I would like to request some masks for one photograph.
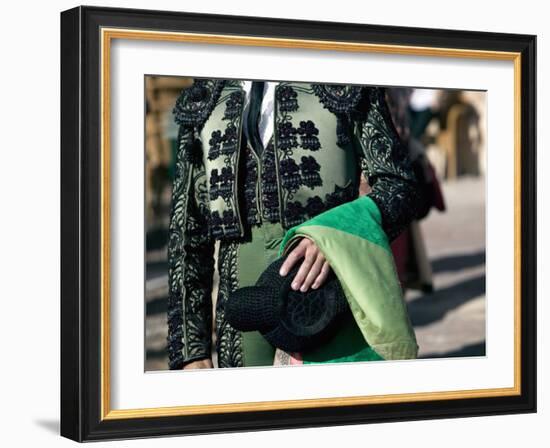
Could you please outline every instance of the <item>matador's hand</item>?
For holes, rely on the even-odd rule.
[[[186,370],[201,369],[213,368],[213,364],[211,360],[212,359],[203,359],[195,361],[189,363],[182,368]]]
[[[303,259],[302,263],[291,285],[292,289],[306,292],[310,288],[317,289],[324,283],[330,271],[330,266],[321,252],[314,242],[306,237],[303,237],[299,244],[289,253],[279,272],[281,276],[286,276],[292,268],[299,260]]]

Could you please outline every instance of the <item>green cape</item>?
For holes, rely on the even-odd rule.
[[[343,329],[333,342],[311,353],[304,353],[304,362],[329,362],[386,359],[411,359],[417,357],[418,347],[403,297],[388,239],[382,228],[380,211],[372,199],[366,195],[355,200],[332,209],[288,230],[281,244],[279,251],[280,256],[286,254],[298,237],[307,237],[314,241],[325,257],[341,283],[351,309],[358,331],[349,328]]]

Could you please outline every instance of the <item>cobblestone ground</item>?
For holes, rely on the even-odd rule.
[[[485,352],[485,183],[483,178],[463,178],[442,184],[448,211],[441,213],[433,210],[420,224],[433,272],[434,293],[424,294],[412,290],[405,296],[420,348],[419,356],[424,358],[462,356],[483,356]],[[166,324],[167,268],[164,249],[147,254],[146,315],[146,371],[167,369],[167,360],[164,348],[166,339]]]

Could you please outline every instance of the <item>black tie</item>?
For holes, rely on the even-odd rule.
[[[251,87],[249,111],[247,119],[247,127],[249,142],[255,152],[260,155],[263,150],[263,144],[259,134],[259,122],[265,82],[261,81],[253,81]]]

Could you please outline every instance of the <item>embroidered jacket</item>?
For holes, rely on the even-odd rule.
[[[221,240],[219,259],[220,285],[216,314],[218,363],[221,367],[242,365],[238,333],[228,325],[223,316],[223,304],[230,291],[238,286],[234,270],[236,247],[245,235],[248,227],[265,221],[281,223],[284,229],[288,229],[326,210],[357,198],[361,172],[372,187],[370,195],[380,209],[384,229],[391,241],[415,218],[418,195],[416,182],[408,160],[408,151],[399,139],[384,98],[384,89],[358,86],[281,82],[276,86],[274,110],[274,136],[259,155],[249,146],[242,134],[245,92],[240,81],[197,79],[192,86],[182,92],[174,109],[175,118],[180,127],[170,222],[169,257],[168,346],[170,368],[179,369],[189,361],[210,357],[212,321],[211,302],[214,242]]]

